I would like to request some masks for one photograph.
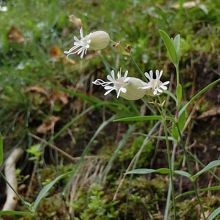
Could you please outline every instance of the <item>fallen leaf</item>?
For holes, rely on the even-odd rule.
[[[72,14],[72,15],[69,16],[69,20],[74,26],[78,28],[82,27],[82,23],[81,19]]]
[[[48,96],[48,92],[43,88],[38,86],[30,86],[32,87],[28,87],[25,91],[26,92],[33,92],[42,94],[46,96]]]
[[[45,134],[50,131],[53,131],[54,128],[56,123],[60,120],[60,117],[54,116],[49,116],[48,118],[44,120],[42,124],[37,128],[37,133]]]
[[[56,61],[64,56],[63,53],[59,47],[55,46],[51,48],[50,51],[50,56],[52,60],[52,61]]]
[[[8,32],[8,38],[10,42],[21,43],[23,43],[25,40],[23,35],[21,31],[20,31],[14,26],[12,26]]]
[[[66,93],[58,91],[56,91],[52,93],[50,97],[50,101],[53,103],[58,102],[56,101],[63,103],[65,106],[68,102],[68,95]]]
[[[199,119],[208,118],[206,117],[211,117],[215,116],[220,115],[220,106],[216,106],[218,107],[213,107],[213,108],[207,111],[202,113],[198,118]]]
[[[64,55],[63,51],[61,51],[61,49],[59,47],[55,46],[51,48],[50,53],[51,60],[54,62],[61,61],[64,63],[62,64],[76,64],[76,62],[74,60],[70,59]]]

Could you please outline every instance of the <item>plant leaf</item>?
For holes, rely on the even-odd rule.
[[[136,169],[126,172],[126,174],[148,174],[156,172],[157,171],[153,169],[141,168],[140,169]]]
[[[139,168],[141,169],[135,169],[125,173],[128,174],[148,174],[153,173],[166,174],[170,174],[170,172],[171,172],[169,168],[161,168],[154,170],[156,169]],[[173,171],[174,173],[175,174],[189,178],[191,178],[191,176],[188,172],[179,170],[175,170]]]
[[[214,217],[217,217],[220,213],[220,207],[216,209],[209,215],[209,216],[207,220],[212,220],[216,218]]]
[[[180,170],[174,170],[174,173],[178,175],[186,177],[190,179],[191,178],[191,174],[188,173],[188,172]]]
[[[0,216],[5,216],[9,215],[16,216],[25,216],[29,215],[29,216],[33,214],[34,213],[29,212],[21,211],[5,210],[4,211],[0,211]]]
[[[161,30],[159,30],[160,35],[167,49],[169,55],[173,64],[176,65],[178,64],[178,59],[176,51],[173,40],[171,39],[165,31]]]
[[[200,91],[189,100],[181,109],[179,113],[179,118],[181,114],[185,111],[187,107],[191,104],[198,98],[210,89],[220,82],[220,79],[218,79],[208,85]]]
[[[220,160],[216,160],[211,162],[207,165],[201,170],[191,177],[194,181],[195,180],[202,174],[206,172],[215,167],[220,166]]]
[[[213,191],[219,191],[220,189],[220,185],[216,185],[218,186],[211,186],[206,188],[202,188],[198,189],[198,192],[202,192]],[[192,191],[188,191],[183,193],[176,196],[176,200],[177,199],[181,197],[193,194],[195,194],[195,192],[193,189]]]
[[[177,87],[176,92],[178,103],[181,103],[182,97],[182,88],[181,84],[178,84]]]
[[[161,120],[162,118],[161,116],[155,115],[153,116],[135,116],[122,118],[114,120],[114,122],[123,122],[138,121],[144,121],[157,120]]]
[[[180,35],[178,35],[180,34],[176,35],[173,41],[176,52],[178,59],[179,61],[180,57]]]
[[[57,177],[52,181],[48,184],[43,187],[39,193],[35,201],[34,202],[33,207],[33,211],[37,211],[36,210],[40,202],[46,195],[51,188],[59,181],[64,178],[71,173],[73,172],[71,171],[66,173],[65,173]]]

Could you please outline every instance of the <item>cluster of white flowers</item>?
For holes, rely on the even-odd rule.
[[[121,69],[118,73],[116,78],[115,75],[114,70],[112,70],[110,75],[107,76],[108,81],[107,82],[102,80],[103,79],[98,79],[93,82],[93,84],[103,86],[105,90],[107,90],[104,95],[106,95],[115,90],[117,94],[117,98],[120,96],[128,100],[137,100],[143,98],[144,95],[156,96],[162,94],[166,89],[167,91],[167,86],[169,83],[169,81],[164,82],[164,83],[160,81],[163,71],[156,70],[156,76],[154,79],[153,75],[153,71],[151,70],[148,75],[146,71],[145,75],[149,81],[145,82],[138,78],[134,77],[128,77],[128,71],[125,72],[124,76],[121,75]]]
[[[128,77],[128,71],[125,72],[123,76],[121,73],[121,69],[117,72],[117,76],[113,69],[110,75],[107,76],[108,81],[103,81],[102,79],[98,79],[93,82],[93,84],[103,86],[106,91],[104,95],[106,95],[115,90],[118,98],[119,96],[124,98],[128,100],[137,100],[142,98],[146,95],[155,96],[162,94],[167,88],[169,81],[163,82],[160,81],[163,71],[156,70],[155,77],[152,69],[148,74],[146,71],[145,75],[149,82],[145,82],[138,78],[134,77]],[[96,31],[89,34],[84,37],[82,27],[80,30],[80,40],[74,35],[74,46],[69,50],[63,52],[68,56],[74,54],[80,55],[81,59],[87,52],[87,50],[100,50],[105,48],[109,45],[110,39],[109,34],[104,31]]]

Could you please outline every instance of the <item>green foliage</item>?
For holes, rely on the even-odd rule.
[[[113,121],[118,122],[137,122],[135,121],[139,122],[142,121],[140,122],[147,121],[156,120],[160,120],[163,118],[160,116],[155,115],[151,116],[135,116],[123,118],[117,119]]]
[[[168,55],[171,60],[171,61],[174,65],[178,65],[179,64],[180,52],[180,35],[177,35],[174,39],[174,40],[170,38],[168,34],[164,31],[163,30],[159,30],[160,35],[165,45],[168,52]]]
[[[196,173],[196,174],[191,177],[191,178],[194,182],[199,176],[208,171],[211,169],[213,169],[215,167],[220,166],[220,160],[217,160],[213,161],[208,164],[202,169]]]
[[[138,169],[132,170],[127,172],[126,174],[147,174],[154,173],[165,174],[169,174],[171,173],[170,169],[166,168],[153,169],[140,168]],[[175,170],[173,171],[174,173],[175,174],[189,178],[191,178],[191,176],[188,172],[179,170]]]
[[[180,136],[181,134],[182,136],[182,131],[185,125],[186,119],[187,119],[186,116],[186,112],[183,112],[178,119],[177,123],[176,121],[172,122],[172,128],[171,133],[172,131],[172,136],[175,140],[179,140]]]
[[[220,207],[216,209],[209,215],[207,220],[212,220],[216,218],[216,217],[220,215]]]
[[[101,186],[97,184],[92,184],[88,191],[87,199],[86,200],[83,193],[81,190],[81,194],[78,195],[80,199],[76,199],[71,205],[73,207],[76,217],[73,219],[83,219],[87,220],[94,219],[99,220],[104,219],[102,220],[116,219],[118,216],[118,212],[116,208],[115,207],[117,203],[116,201],[111,201],[106,197],[102,187]]]
[[[17,211],[9,210],[5,210],[7,211],[0,211],[0,216],[32,216],[32,213],[31,212]]]
[[[220,83],[220,79],[218,79],[213,82],[209,84],[195,95],[182,107],[179,113],[179,116],[185,112],[188,106],[195,102],[196,100],[210,89],[215,86],[219,83]]]
[[[136,153],[137,153],[144,141],[144,137],[141,136],[134,139],[132,144],[126,148],[123,149],[119,154],[119,161],[124,162],[132,160],[132,159]],[[148,142],[144,147],[140,157],[137,165],[140,166],[146,165],[149,163],[149,159],[151,155],[153,150],[153,146],[152,142]]]
[[[42,188],[34,202],[33,205],[32,210],[33,208],[33,212],[36,212],[39,205],[39,204],[43,198],[45,198],[47,194],[56,183],[62,179],[66,177],[72,173],[72,171],[68,172],[67,172],[61,175],[56,177],[55,179],[51,181],[46,185]]]
[[[49,157],[30,136],[30,132],[35,133],[37,127],[47,115],[55,114],[60,116],[60,120],[53,132],[45,134],[42,138],[51,143],[56,139],[58,146],[72,155],[78,156],[86,145],[92,153],[102,152],[105,157],[106,146],[115,146],[116,128],[95,131],[105,123],[105,119],[114,114],[121,117],[114,122],[139,122],[127,129],[127,124],[113,124],[128,130],[121,140],[109,161],[109,171],[112,166],[118,168],[111,170],[110,176],[117,176],[123,173],[140,148],[144,140],[143,136],[137,137],[134,131],[138,134],[143,131],[143,123],[150,130],[152,124],[156,121],[161,122],[162,116],[155,114],[151,115],[151,102],[144,110],[148,116],[127,117],[140,114],[142,102],[129,102],[121,100],[97,98],[94,94],[99,91],[89,86],[94,74],[105,75],[109,70],[118,66],[126,67],[133,76],[140,76],[146,70],[164,67],[166,73],[165,77],[169,78],[174,70],[167,63],[167,59],[161,52],[161,45],[158,30],[165,45],[168,53],[168,57],[176,67],[182,57],[180,65],[184,84],[177,83],[176,93],[167,92],[179,108],[175,112],[172,100],[166,107],[167,121],[169,133],[175,140],[169,138],[170,143],[179,141],[187,118],[187,108],[206,92],[219,83],[219,79],[211,83],[217,75],[209,78],[217,69],[220,44],[219,36],[220,12],[218,0],[205,0],[197,6],[187,9],[183,7],[183,1],[179,1],[179,9],[174,9],[171,2],[163,1],[130,1],[80,1],[16,0],[7,2],[8,12],[0,12],[0,115],[1,133],[5,139],[4,151],[8,151],[17,146],[21,146],[27,149],[29,156],[37,166],[33,182],[41,182],[44,186],[40,192],[41,185],[33,194],[39,193],[33,204],[33,209],[39,214],[39,218],[59,218],[53,214],[55,208],[66,206],[57,198],[47,194],[60,181],[63,189],[68,185],[62,181],[69,169],[64,168],[63,175],[58,176],[56,172],[59,163],[68,163],[60,154],[51,165],[49,178],[44,178],[43,174],[38,172],[43,163],[37,164],[38,159],[42,157],[46,161],[54,157],[49,148]],[[164,208],[165,193],[167,186],[160,178],[148,180],[144,177],[140,177],[128,175],[123,183],[117,202],[112,202],[112,195],[117,190],[111,187],[119,184],[112,178],[112,183],[102,186],[93,184],[88,193],[82,190],[73,206],[76,210],[77,219],[118,219],[131,218],[141,220],[145,217],[151,219],[161,219],[160,213]],[[62,51],[71,46],[73,35],[78,35],[78,29],[68,21],[68,16],[74,12],[82,20],[85,33],[98,29],[102,29],[108,31],[113,41],[120,42],[123,52],[119,48],[111,46],[100,54],[90,54],[87,59],[82,61],[77,57],[73,57],[75,64],[70,64],[61,59],[55,62],[51,59],[50,50],[54,47],[58,47]],[[208,85],[182,106],[183,100],[189,93],[182,90],[193,86],[200,87],[199,83],[191,83],[195,72],[198,79],[207,70],[206,80]],[[178,201],[178,219],[198,219],[193,209],[198,203],[193,197],[192,202],[188,201],[184,204]],[[145,146],[137,163],[137,167],[149,167],[151,157],[156,141],[150,141]],[[13,25],[23,34],[25,42],[21,44],[10,41],[8,37],[9,31]],[[69,98],[67,105],[51,101],[51,91],[63,91]],[[167,168],[134,171],[141,173],[153,173],[170,175],[171,171]],[[219,166],[219,162],[213,161],[193,176],[193,180],[214,167]],[[46,90],[46,95],[27,92],[32,85],[41,87]],[[219,187],[198,188],[198,192],[219,191]],[[3,162],[3,141],[0,137],[0,166]],[[29,212],[9,211],[7,215],[29,215]],[[190,177],[186,171],[174,170],[174,174]],[[176,121],[171,123],[169,117],[179,112]],[[117,138],[123,135],[124,131],[117,128]],[[195,196],[195,191],[188,191],[184,196]],[[219,211],[219,207],[209,216],[215,216]],[[159,144],[159,149],[164,146],[163,138]],[[37,212],[45,207],[49,212]],[[22,167],[20,176],[27,170]],[[166,161],[159,159],[163,166]],[[176,161],[183,157],[177,155]],[[97,146],[93,143],[102,143]],[[97,10],[101,16],[97,16]],[[207,59],[204,64],[203,58]],[[175,36],[173,40],[170,36]]]
[[[41,144],[37,144],[32,146],[28,149],[27,148],[27,153],[28,153],[32,156],[28,159],[33,160],[38,160],[42,154]]]
[[[178,103],[181,103],[182,97],[182,88],[181,84],[178,84],[177,87],[176,91]]]

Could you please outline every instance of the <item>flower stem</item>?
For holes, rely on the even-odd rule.
[[[180,76],[179,71],[179,64],[175,65],[175,66],[177,78],[177,85],[181,84],[180,83],[180,79],[179,74]]]
[[[176,201],[175,196],[174,179],[174,174],[173,176],[174,170],[174,157],[172,160],[170,154],[171,156],[170,146],[168,138],[168,129],[166,119],[166,113],[162,107],[161,110],[159,106],[158,105],[158,110],[160,113],[162,117],[163,127],[164,127],[165,139],[167,151],[167,158],[170,171],[170,176],[169,187],[167,197],[164,220],[169,220],[169,212],[170,206],[171,194],[172,192],[173,204],[174,220],[176,219]],[[160,97],[158,97],[160,101],[160,103],[162,103],[160,99]]]
[[[173,172],[174,168],[174,161],[171,160],[171,158],[170,154],[171,154],[169,141],[168,138],[168,131],[167,126],[166,119],[163,114],[162,116],[163,118],[164,133],[165,133],[167,152],[167,156],[170,172],[170,188],[172,192],[173,202],[174,219],[176,219],[176,202],[175,197],[174,180]],[[171,196],[169,192],[168,191],[167,200],[165,214],[164,220],[165,218],[165,220],[169,219],[169,215],[168,217],[169,211],[169,204],[170,196]]]
[[[187,156],[186,142],[183,143],[182,138],[182,136],[178,123],[175,123],[175,125],[177,128],[179,134],[180,140],[179,142],[181,147],[182,147],[184,153],[185,159],[186,157],[186,162],[189,173],[192,174],[192,167],[188,157]],[[192,182],[193,186],[196,196],[197,200],[201,210],[203,218],[204,220],[208,219],[205,217],[205,213],[204,210],[200,197],[199,198],[198,188],[195,182],[194,181]]]

